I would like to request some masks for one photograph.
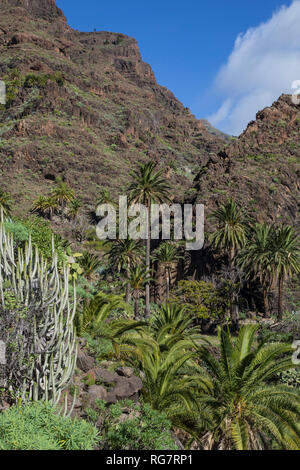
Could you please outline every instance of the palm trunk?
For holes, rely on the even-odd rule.
[[[281,274],[279,274],[278,279],[278,320],[281,321],[283,317],[283,302],[282,298],[283,290],[283,280],[284,282],[283,275]]]
[[[139,300],[137,295],[135,295],[134,298],[134,314],[135,320],[138,320],[139,318],[139,305],[138,300]]]
[[[265,316],[268,317],[269,317],[269,303],[268,294],[268,290],[266,286],[263,286],[263,290],[264,306]]]
[[[237,304],[235,298],[236,297],[234,292],[233,290],[230,294],[230,315],[231,321],[234,327],[238,327],[238,309]],[[229,257],[229,266],[230,274],[233,268],[235,254],[235,250],[233,246],[230,248]]]
[[[130,301],[130,285],[128,282],[126,285],[126,303],[129,303]]]
[[[151,241],[151,237],[150,216],[150,205],[148,202],[147,207],[147,216],[148,220],[147,227],[146,251],[146,267],[149,271],[150,269],[150,261]],[[150,284],[148,281],[145,286],[145,317],[148,318],[150,317]]]
[[[126,286],[126,302],[129,303],[130,301],[130,283],[128,282]],[[130,262],[128,259],[127,266],[127,276],[129,279],[130,267]]]
[[[170,272],[168,266],[166,269],[166,299],[169,300],[170,286]]]

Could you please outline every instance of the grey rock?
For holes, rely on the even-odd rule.
[[[101,386],[97,385],[93,385],[89,387],[88,392],[88,398],[87,400],[89,405],[93,407],[93,405],[95,405],[96,400],[106,400],[107,398],[107,392],[105,388]]]
[[[84,352],[80,349],[79,348],[77,359],[77,367],[84,372],[87,372],[94,368],[95,362],[94,358],[90,356]]]
[[[116,373],[97,367],[98,368],[94,368],[94,372],[97,378],[98,379],[99,379],[105,383],[111,384],[116,382],[118,378],[118,376]]]
[[[129,378],[133,376],[134,372],[134,370],[132,368],[128,367],[120,367],[116,369],[116,373],[120,376],[125,376],[123,377]]]

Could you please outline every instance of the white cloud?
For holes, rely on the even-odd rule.
[[[220,70],[216,78],[213,91],[222,97],[223,101],[219,109],[213,115],[206,117],[213,125],[230,134],[237,135],[243,131],[249,122],[254,119],[257,111],[272,104],[282,93],[292,93],[291,87],[293,80],[300,80],[300,0],[294,0],[290,6],[284,6],[273,15],[270,20],[254,28],[249,29],[245,34],[240,34],[237,38],[233,50],[226,63]]]

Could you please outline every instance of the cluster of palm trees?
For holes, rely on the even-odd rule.
[[[273,225],[256,223],[250,220],[238,206],[234,200],[230,199],[209,216],[217,222],[216,229],[210,238],[212,245],[226,254],[228,259],[229,272],[239,267],[247,280],[259,280],[263,293],[265,316],[269,315],[270,311],[268,298],[272,287],[277,281],[278,291],[278,319],[281,320],[283,316],[283,292],[284,282],[293,276],[300,274],[300,248],[299,237],[291,226],[285,225]],[[235,303],[231,298],[231,313]]]
[[[265,316],[270,315],[269,298],[272,286],[277,282],[278,290],[278,319],[281,320],[283,315],[283,287],[286,280],[300,272],[300,256],[299,239],[292,227],[285,225],[277,226],[257,223],[249,218],[233,199],[229,199],[208,216],[216,222],[215,229],[210,237],[209,242],[215,249],[227,258],[228,279],[233,287],[230,289],[230,315],[233,323],[237,323],[237,305],[241,282],[259,282],[263,293]],[[166,295],[168,299],[171,285],[170,275],[171,267],[180,258],[178,248],[173,242],[163,242],[151,257],[150,213],[152,202],[160,203],[170,201],[170,188],[162,176],[161,172],[157,171],[155,163],[148,163],[140,167],[134,175],[129,189],[130,201],[143,203],[147,207],[148,215],[148,229],[144,255],[146,261],[141,268],[143,252],[140,243],[132,240],[116,241],[113,245],[111,252],[110,261],[117,269],[119,273],[125,272],[127,276],[126,299],[130,298],[130,285],[135,294],[136,306],[138,297],[145,291],[145,318],[149,318],[150,312],[150,284],[152,277],[151,262],[158,261],[163,268],[165,275]],[[111,200],[107,194],[106,201]],[[238,292],[234,287],[239,285]]]
[[[212,349],[183,308],[177,305],[163,304],[148,322],[112,321],[108,324],[110,331],[106,330],[106,338],[110,338],[114,346],[116,357],[135,369],[136,375],[140,373],[143,381],[142,395],[144,400],[150,404],[153,409],[164,412],[175,426],[187,433],[186,446],[190,447],[196,443],[198,448],[205,449],[232,450],[250,450],[280,448],[297,450],[300,446],[300,430],[298,425],[300,410],[300,399],[299,392],[290,387],[283,386],[275,382],[278,373],[295,367],[291,362],[292,346],[282,343],[272,343],[258,342],[256,334],[258,325],[246,325],[241,328],[237,337],[233,338],[228,329],[218,328],[219,347]],[[107,318],[108,310],[105,314],[101,313],[101,319]],[[97,320],[99,326],[99,314]]]
[[[82,206],[80,199],[76,198],[74,190],[68,186],[65,182],[59,180],[48,196],[39,196],[34,202],[32,206],[32,212],[38,214],[43,217],[49,218],[51,220],[54,214],[64,214],[72,220],[76,218],[78,214],[79,210]]]
[[[265,316],[270,314],[269,300],[271,289],[276,283],[278,287],[278,319],[281,320],[283,315],[283,290],[285,281],[300,272],[300,262],[299,239],[292,227],[285,225],[278,226],[256,223],[249,218],[233,199],[229,199],[208,216],[216,222],[216,227],[209,240],[212,246],[228,259],[228,271],[232,286],[236,285],[235,278],[243,278],[243,282],[259,282],[263,293]],[[163,269],[166,287],[166,297],[169,298],[172,265],[179,259],[178,248],[173,242],[163,242],[151,257],[151,228],[150,224],[151,208],[152,203],[165,203],[170,201],[170,187],[162,172],[156,169],[156,163],[150,162],[140,166],[132,175],[132,181],[128,189],[130,203],[141,203],[147,208],[147,237],[144,248],[140,242],[132,240],[116,240],[112,245],[109,257],[110,265],[119,273],[124,275],[126,287],[126,300],[130,301],[131,290],[135,301],[136,316],[138,312],[138,300],[144,293],[145,301],[145,318],[150,318],[150,287],[153,274],[152,265],[157,261]],[[55,213],[63,213],[73,220],[77,215],[82,203],[75,196],[74,191],[64,182],[58,181],[48,197],[41,196],[34,202],[32,210],[43,216],[51,218]],[[236,323],[238,295],[233,287],[230,291],[230,312],[232,320]],[[0,206],[6,215],[11,209],[11,200],[8,193],[0,191]],[[113,203],[112,198],[108,190],[103,190],[99,203]]]

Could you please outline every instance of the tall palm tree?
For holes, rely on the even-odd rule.
[[[157,164],[153,162],[149,162],[149,163],[141,165],[136,172],[134,172],[132,176],[133,180],[129,188],[130,194],[130,203],[142,203],[147,209],[147,229],[146,252],[146,268],[150,270],[151,240],[150,215],[151,211],[151,203],[160,203],[170,201],[169,189],[170,191],[170,186],[162,176],[162,171],[156,171]],[[145,313],[147,319],[150,315],[150,283],[147,281],[145,290],[146,302],[145,300],[146,306]]]
[[[124,240],[117,240],[113,243],[108,255],[109,264],[116,269],[120,273],[125,272],[128,278],[131,270],[141,261],[142,255],[142,249],[140,241],[136,240],[126,239]],[[126,288],[126,302],[130,302],[130,285],[127,281]]]
[[[284,281],[295,274],[299,274],[300,270],[300,243],[299,236],[296,235],[292,227],[287,225],[284,225],[277,228],[274,234],[271,258],[275,274],[276,274],[278,282],[278,319],[281,320],[283,316],[283,308],[282,301]]]
[[[237,251],[245,245],[246,241],[246,230],[245,217],[242,211],[233,199],[228,199],[226,203],[222,204],[218,209],[210,214],[208,218],[214,219],[218,226],[214,233],[210,236],[210,241],[213,246],[218,249],[223,249],[227,251],[229,262],[229,268],[233,266],[234,261]]]
[[[256,223],[252,228],[249,239],[246,245],[239,255],[239,263],[243,270],[246,274],[248,279],[252,277],[259,279],[263,291],[264,307],[266,316],[269,316],[269,302],[268,297],[273,279],[273,270],[270,256],[274,235],[274,227],[270,225]]]
[[[281,343],[256,344],[256,332],[260,326],[254,325],[247,325],[242,327],[236,340],[232,338],[229,331],[219,328],[218,333],[220,344],[220,359],[216,359],[206,346],[199,349],[199,359],[205,367],[202,371],[203,383],[203,389],[198,398],[200,405],[211,418],[212,428],[203,432],[199,439],[205,449],[223,449],[252,450],[268,448],[272,439],[283,449],[299,449],[300,441],[300,431],[298,426],[300,414],[300,397],[299,392],[291,388],[279,385],[272,385],[272,381],[279,372],[295,368],[291,360],[293,346]]]
[[[217,210],[211,213],[209,217],[213,219],[217,222],[217,228],[210,238],[210,242],[215,248],[224,250],[227,252],[229,264],[229,270],[233,269],[237,252],[246,244],[246,226],[244,213],[237,205],[233,199],[228,199],[226,203],[222,204]],[[237,324],[237,314],[235,300],[232,295],[230,302],[230,315],[233,323]]]
[[[0,213],[2,209],[3,215],[9,215],[11,211],[11,207],[12,201],[11,197],[9,193],[2,190],[0,190]]]
[[[132,268],[128,274],[128,282],[130,287],[133,291],[134,305],[134,309],[135,319],[138,319],[139,315],[139,305],[138,303],[140,298],[144,291],[145,285],[150,282],[151,278],[150,273],[148,269],[139,265]]]
[[[166,299],[169,299],[171,279],[171,270],[175,262],[181,258],[183,258],[179,255],[177,246],[168,242],[164,242],[155,250],[152,259],[159,262],[159,264],[163,266],[165,275],[166,291]]]

